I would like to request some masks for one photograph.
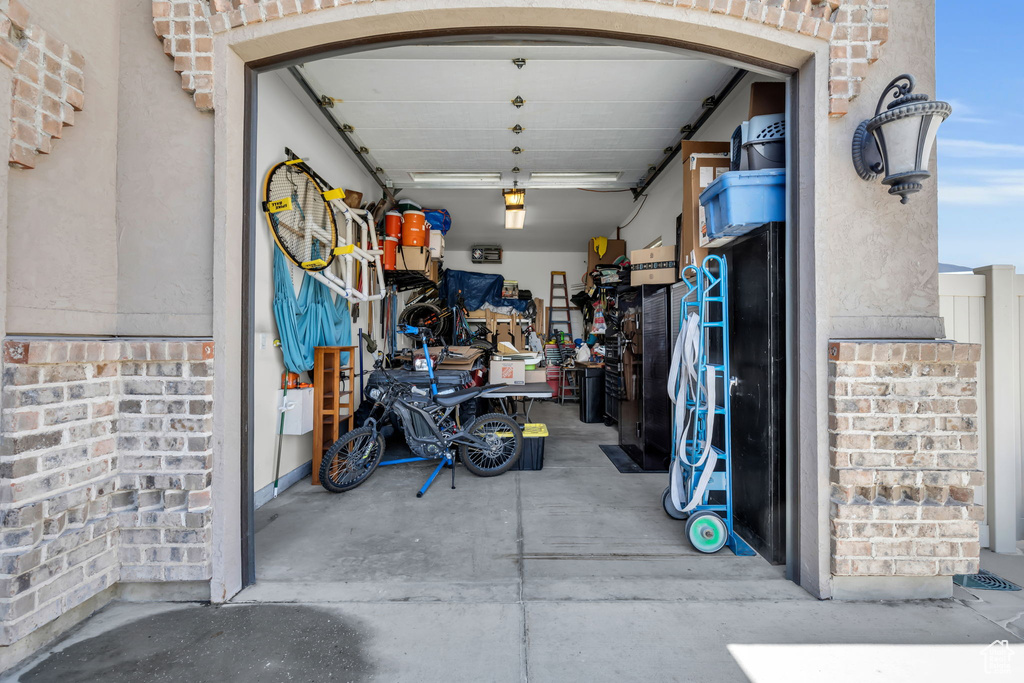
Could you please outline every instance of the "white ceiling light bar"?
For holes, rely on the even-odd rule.
[[[532,172],[530,175],[530,182],[547,183],[576,184],[615,182],[619,180],[621,174],[618,172]]]
[[[412,181],[419,183],[446,183],[469,184],[501,184],[502,174],[498,172],[482,172],[478,173],[456,172],[430,172],[410,171],[409,175]]]

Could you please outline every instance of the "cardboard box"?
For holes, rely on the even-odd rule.
[[[679,243],[679,272],[687,265],[699,265],[707,254],[708,245],[700,243],[700,227],[704,222],[704,212],[699,201],[699,195],[715,178],[729,170],[729,142],[704,143],[717,146],[717,152],[692,153],[684,162],[684,183],[681,233]]]
[[[431,260],[427,270],[427,276],[431,281],[436,283],[439,282],[440,276],[440,262],[435,260]]]
[[[547,382],[547,370],[543,368],[539,369],[525,371],[525,383],[543,382]]]
[[[748,119],[757,116],[773,114],[783,114],[786,110],[786,84],[782,82],[757,82],[751,84]]]
[[[616,259],[626,255],[626,240],[610,239],[607,242],[607,247],[604,256],[600,256],[594,249],[592,240],[588,241],[587,249],[588,255],[588,263],[586,273],[586,285],[588,289],[594,285],[590,274],[598,264],[613,264]]]
[[[398,251],[397,258],[396,269],[400,270],[420,272],[426,275],[429,271],[430,259],[430,253],[427,247],[400,246]]]
[[[449,352],[454,356],[450,356],[436,367],[448,369],[470,370],[483,353],[481,349],[469,346],[449,346]],[[431,354],[434,358],[440,353],[443,347],[438,346],[428,348]],[[422,352],[416,355],[421,356]]]
[[[495,330],[497,335],[495,343],[500,344],[505,341],[521,351],[526,348],[525,339],[521,325],[514,321],[509,323],[504,322],[498,323]]]
[[[678,280],[678,270],[676,260],[676,249],[674,245],[642,250],[632,251],[630,256],[631,268],[631,286],[638,286],[646,284],[672,284]]]
[[[503,360],[499,358],[495,358],[491,360],[489,370],[489,383],[494,384],[509,384],[520,385],[525,384],[525,361],[521,360]]]

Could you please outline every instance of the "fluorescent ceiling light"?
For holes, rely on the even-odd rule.
[[[467,173],[463,172],[409,172],[409,175],[414,182],[447,182],[470,183],[500,183],[502,177],[500,172]]]
[[[505,229],[523,229],[525,224],[525,209],[508,209],[504,212],[505,216]]]
[[[605,182],[614,182],[618,180],[621,174],[618,172],[534,172],[530,174],[530,181],[574,183]]]

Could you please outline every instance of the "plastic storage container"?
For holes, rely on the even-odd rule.
[[[753,170],[759,170],[781,168],[785,168],[785,118],[784,114],[753,116],[748,123],[742,147],[746,158],[746,169]]]
[[[786,176],[785,168],[729,172],[722,174],[700,194],[700,203],[705,209],[708,239],[743,235],[766,223],[784,221],[786,216],[785,196]]]
[[[523,429],[524,443],[520,458],[509,470],[530,471],[542,470],[544,457],[545,443],[545,438],[548,434],[546,425],[539,423],[525,425]]]
[[[445,242],[445,238],[443,233],[439,231],[431,229],[429,232],[429,247],[431,260],[440,260],[444,257]]]

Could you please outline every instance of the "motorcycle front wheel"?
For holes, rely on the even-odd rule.
[[[378,466],[385,450],[384,439],[370,427],[360,427],[345,434],[328,449],[321,462],[319,473],[320,484],[327,490],[334,493],[348,491],[364,483]]]

